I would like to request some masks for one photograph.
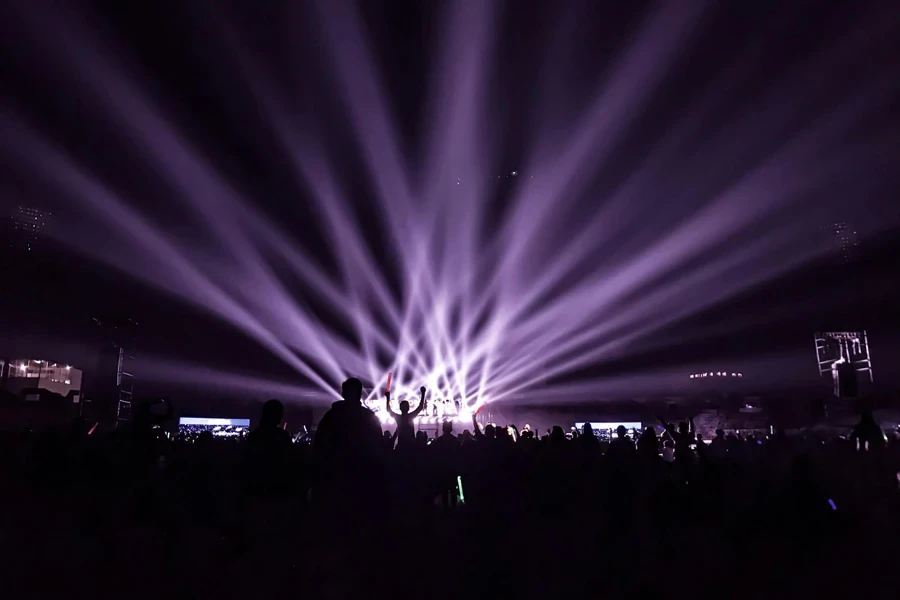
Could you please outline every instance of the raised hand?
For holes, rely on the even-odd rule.
[[[388,413],[392,416],[396,416],[394,415],[398,414],[394,412],[391,408],[390,396],[390,392],[386,390],[385,392],[386,404],[386,409]]]
[[[414,416],[417,416],[423,409],[425,405],[425,397],[426,389],[423,385],[420,389],[421,396],[420,401],[416,409],[410,413]]]

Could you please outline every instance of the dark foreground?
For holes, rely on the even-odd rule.
[[[325,472],[306,444],[279,445],[202,439],[197,443],[169,442],[128,432],[94,437],[75,431],[4,435],[0,448],[0,528],[5,597],[215,597],[408,598],[556,597],[566,594],[600,597],[681,598],[858,597],[863,593],[896,593],[900,453],[895,445],[860,452],[849,441],[811,439],[729,440],[666,463],[657,453],[636,450],[634,444],[608,446],[584,440],[481,439],[371,452],[363,468],[346,474]],[[462,476],[465,504],[454,506],[456,474]]]

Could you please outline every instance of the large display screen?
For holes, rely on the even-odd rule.
[[[216,437],[243,437],[249,432],[250,426],[250,419],[244,419],[208,418],[190,417],[183,417],[179,419],[179,433],[189,437],[196,437],[201,433],[207,431]]]
[[[635,431],[640,432],[642,429],[642,422],[590,422],[591,429],[595,432],[608,431],[614,432],[619,426],[623,426],[630,432]],[[576,422],[575,427],[579,432],[583,430],[585,422]]]

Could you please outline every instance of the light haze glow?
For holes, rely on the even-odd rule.
[[[321,59],[330,84],[315,92],[318,101],[341,110],[369,186],[377,222],[362,221],[341,160],[329,148],[329,135],[313,126],[315,113],[300,112],[296,95],[241,38],[240,26],[223,18],[219,25],[230,63],[252,93],[296,185],[306,191],[335,264],[331,269],[218,166],[176,120],[131,59],[106,50],[107,40],[51,12],[23,13],[23,24],[68,50],[54,56],[70,79],[86,90],[123,146],[152,171],[178,209],[161,220],[151,207],[92,171],[45,132],[4,113],[1,132],[16,145],[15,162],[78,206],[93,234],[78,249],[220,319],[297,372],[297,382],[269,382],[268,392],[330,402],[347,376],[361,377],[370,400],[379,398],[392,371],[394,399],[414,399],[421,384],[436,398],[460,398],[467,416],[485,404],[554,390],[588,398],[602,390],[605,382],[562,384],[566,376],[618,356],[651,348],[657,332],[804,265],[819,256],[817,220],[841,207],[820,201],[821,192],[877,160],[888,138],[848,142],[848,135],[890,94],[895,82],[872,76],[834,96],[815,112],[803,109],[822,92],[822,77],[834,63],[858,58],[858,35],[876,15],[867,15],[825,51],[797,63],[721,121],[708,118],[730,100],[760,51],[755,45],[738,52],[735,63],[698,85],[680,117],[661,129],[612,186],[597,186],[597,174],[615,162],[671,77],[683,66],[713,7],[705,1],[663,2],[648,12],[593,86],[581,110],[565,109],[553,72],[565,57],[571,19],[559,19],[543,60],[535,64],[535,92],[520,100],[545,117],[532,124],[519,163],[504,166],[495,156],[491,115],[497,110],[491,84],[501,66],[502,32],[508,16],[499,2],[448,2],[441,14],[419,132],[421,155],[412,161],[364,18],[353,2],[322,0],[302,15],[315,21],[321,36]],[[212,372],[198,365],[156,371],[174,381],[213,379]],[[222,375],[220,381],[247,388],[266,385],[250,376]],[[510,203],[503,213],[491,207],[500,184],[509,189]],[[375,232],[387,248],[380,256],[366,238]],[[331,319],[322,319],[312,304],[326,306]],[[502,213],[498,228],[488,224]]]

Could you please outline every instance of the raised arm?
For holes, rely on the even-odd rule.
[[[400,416],[399,413],[394,412],[391,408],[390,401],[390,392],[386,390],[385,394],[386,400],[386,409],[389,414],[392,418],[396,419]]]
[[[656,417],[661,424],[664,429],[664,433],[668,435],[670,439],[674,442],[677,438],[675,429],[668,424],[667,422],[657,415]]]
[[[484,435],[481,429],[480,425],[477,420],[477,415],[473,413],[472,417],[472,421],[474,430],[474,434],[477,439],[483,438]]]
[[[423,410],[425,401],[426,388],[423,385],[420,389],[420,401],[416,409],[411,412],[412,417],[416,416]]]

